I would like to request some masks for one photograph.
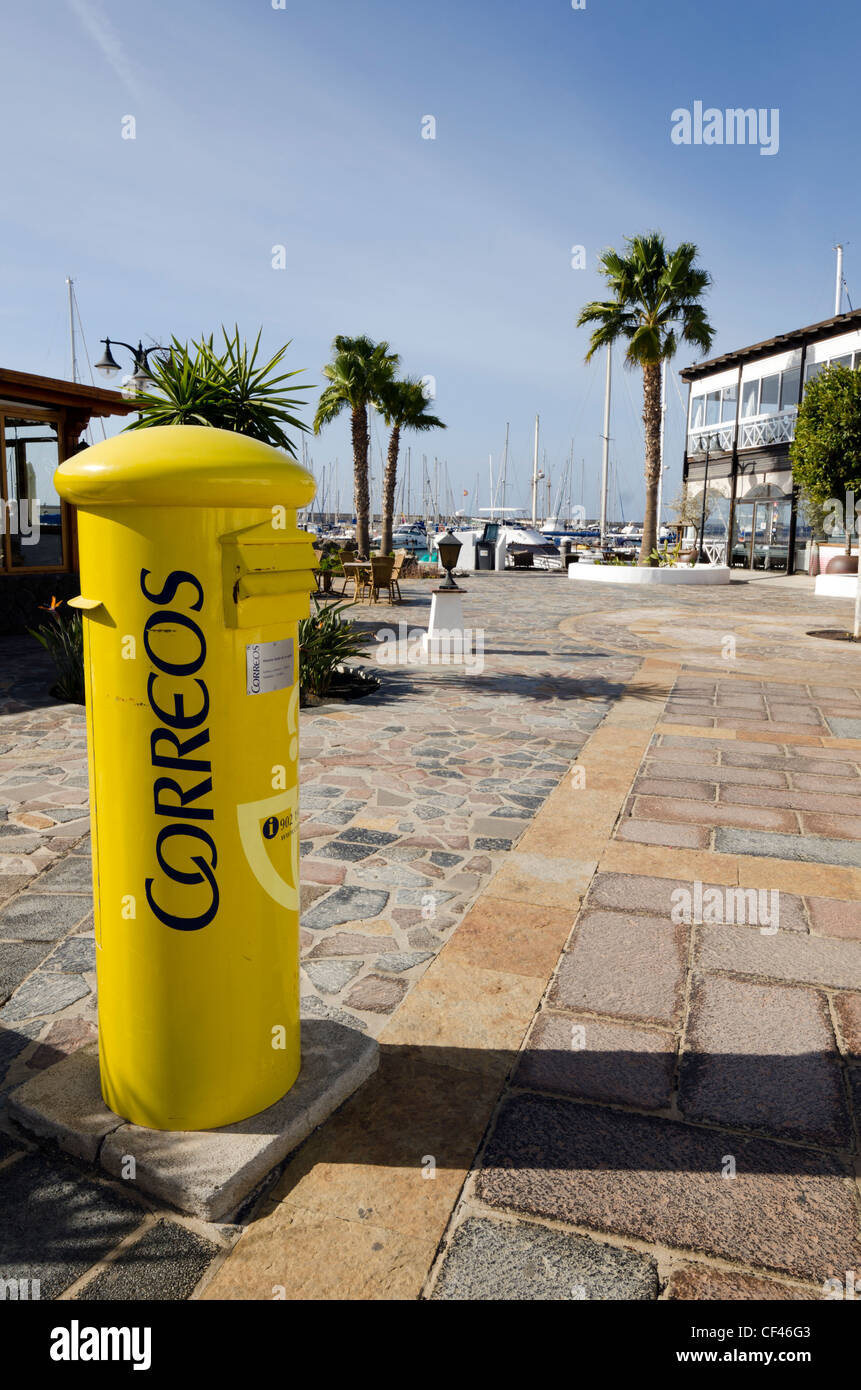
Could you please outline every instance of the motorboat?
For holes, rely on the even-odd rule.
[[[393,529],[392,538],[392,549],[396,551],[400,549],[408,551],[412,555],[420,556],[428,553],[429,547],[428,537],[424,522],[418,521],[410,523],[402,523]],[[372,539],[372,545],[378,548],[381,542],[381,534],[377,534]]]
[[[453,533],[463,546],[458,561],[458,568],[473,570],[528,568],[562,568],[560,549],[545,535],[530,525],[513,521],[491,521],[464,531],[455,529]],[[430,547],[435,548],[440,536],[433,536]]]

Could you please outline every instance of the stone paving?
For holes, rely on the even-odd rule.
[[[302,712],[301,755],[302,1010],[305,1017],[330,1018],[376,1035],[406,996],[558,782],[635,667],[630,657],[583,652],[559,631],[559,621],[571,611],[567,589],[536,575],[543,588],[538,617],[532,590],[520,585],[502,625],[496,589],[470,593],[471,621],[487,632],[488,651],[481,674],[443,665],[387,670],[381,692],[349,705],[333,702]],[[30,639],[4,639],[0,658],[0,1096],[97,1036],[84,710],[58,704],[45,694],[52,677],[44,655]],[[426,622],[429,585],[414,584],[404,606],[356,609],[368,634],[404,620],[420,627]],[[212,1253],[234,1232],[217,1227],[208,1247]]]
[[[248,1227],[205,1227],[135,1203],[125,1190],[0,1136],[0,1181],[23,1195],[7,1208],[16,1266],[64,1297],[186,1297],[207,1269],[195,1297],[324,1298],[821,1298],[823,1279],[859,1265],[856,1096],[861,1096],[861,868],[858,857],[861,762],[861,653],[804,634],[849,622],[851,604],[813,599],[810,581],[761,579],[701,593],[580,590],[560,576],[486,576],[468,580],[470,620],[488,634],[485,671],[397,668],[372,698],[302,714],[303,1010],[373,1031],[384,1047],[380,1071],[291,1160]],[[7,1088],[93,1036],[86,827],[79,812],[86,779],[81,712],[40,700],[38,670],[3,666],[0,777],[11,851],[1,859],[0,962],[10,961],[0,1025]],[[361,610],[368,628],[407,618],[421,626],[429,599],[416,583],[404,609]],[[41,1238],[24,1217],[28,1193],[42,1205]]]

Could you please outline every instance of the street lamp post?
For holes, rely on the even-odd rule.
[[[136,348],[130,344],[117,340],[106,339],[102,340],[105,349],[101,357],[94,365],[109,378],[115,376],[121,369],[120,364],[115,359],[111,350],[112,344],[126,349],[131,353],[135,371],[127,383],[133,387],[135,393],[139,393],[152,384],[153,379],[149,369],[149,355],[155,352],[166,352],[170,350],[158,345],[144,348],[140,339]]]

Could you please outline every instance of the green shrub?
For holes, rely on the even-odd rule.
[[[299,664],[300,698],[303,703],[311,696],[321,698],[327,694],[337,667],[350,658],[360,655],[370,639],[357,634],[355,623],[342,617],[343,610],[354,605],[345,603],[323,605],[316,597],[312,595],[316,612],[299,622]]]
[[[82,615],[73,608],[61,613],[65,602],[52,597],[51,604],[41,606],[50,616],[50,621],[42,624],[36,629],[28,629],[47,651],[54,663],[58,678],[50,693],[60,700],[71,703],[85,704],[85,693]]]

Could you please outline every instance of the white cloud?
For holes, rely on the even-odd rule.
[[[143,100],[143,88],[119,38],[109,21],[92,0],[66,0],[70,7],[87,33],[100,50],[104,58],[120,81],[136,99]]]

